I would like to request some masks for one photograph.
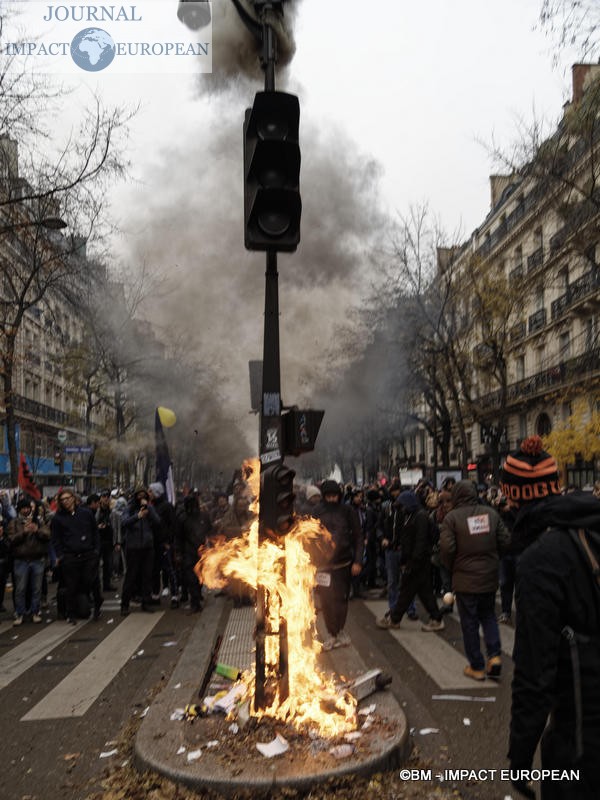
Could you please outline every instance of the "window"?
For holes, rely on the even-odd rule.
[[[535,295],[535,310],[539,311],[544,309],[544,285],[540,283],[536,288]]]
[[[541,226],[534,231],[534,250],[543,249],[543,231]]]
[[[519,438],[522,440],[527,438],[527,415],[522,413],[519,417]]]
[[[587,350],[594,349],[598,344],[598,316],[594,316],[589,318],[583,323],[584,327],[586,348]]]
[[[569,287],[569,269],[568,265],[566,265],[560,269],[558,275],[558,289],[560,294],[565,294]]]
[[[545,367],[545,347],[541,346],[536,349],[536,371],[542,371]]]
[[[567,402],[562,404],[561,409],[561,422],[565,422],[571,417],[572,413],[571,404]]]
[[[515,361],[516,375],[516,381],[522,381],[525,377],[525,359],[524,355],[522,355],[517,357]]]
[[[561,333],[559,337],[559,357],[561,361],[568,359],[571,355],[571,342],[570,331],[566,331]]]
[[[522,266],[523,262],[523,257],[522,246],[520,245],[514,250],[514,264],[515,268]]]

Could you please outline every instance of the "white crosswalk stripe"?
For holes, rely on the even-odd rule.
[[[388,630],[393,637],[432,679],[442,690],[474,689],[478,684],[462,674],[467,662],[461,647],[460,651],[447,642],[443,637],[434,633],[421,631],[421,623],[409,621],[405,616],[402,621],[402,628]],[[376,619],[382,617],[388,609],[388,604],[384,601],[366,601],[365,605],[373,614]],[[497,689],[497,684],[493,681],[488,681],[479,685],[487,691]]]
[[[4,688],[44,657],[65,640],[76,630],[85,624],[82,620],[74,626],[64,622],[56,622],[42,628],[35,634],[22,643],[17,645],[0,658],[0,689]],[[14,628],[17,637],[19,628]]]
[[[114,678],[163,616],[164,611],[151,615],[135,614],[126,618],[76,667],[51,691],[35,706],[21,718],[21,721],[75,717],[83,716],[102,692]]]

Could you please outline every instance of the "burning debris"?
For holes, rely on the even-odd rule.
[[[260,473],[259,461],[244,464],[254,517],[249,529],[229,539],[226,533],[201,550],[196,570],[199,580],[209,588],[225,589],[240,582],[254,592],[260,588],[266,595],[265,677],[268,688],[268,707],[257,709],[252,702],[257,678],[253,669],[242,670],[222,664],[213,664],[217,678],[234,679],[233,687],[227,689],[214,680],[200,705],[200,714],[225,713],[228,719],[237,719],[240,707],[249,716],[258,719],[266,717],[291,727],[296,731],[333,739],[358,728],[357,701],[392,681],[376,669],[351,682],[345,682],[324,672],[317,663],[322,647],[317,637],[315,608],[313,596],[318,563],[331,545],[330,533],[311,517],[298,518],[288,534],[276,541],[269,539],[259,542],[257,508]],[[287,637],[287,679],[284,694],[280,686],[281,639]]]

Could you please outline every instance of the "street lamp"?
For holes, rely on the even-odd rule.
[[[10,225],[0,226],[0,235],[10,233],[31,227],[44,228],[48,230],[60,230],[65,229],[68,225],[62,218],[55,216],[49,216],[38,220],[15,223]]]

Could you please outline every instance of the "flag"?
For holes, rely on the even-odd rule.
[[[21,490],[35,500],[42,500],[42,495],[40,489],[35,483],[33,479],[26,460],[25,454],[21,452],[18,476],[18,485]]]
[[[175,506],[175,495],[172,464],[170,458],[164,431],[158,408],[155,413],[155,431],[156,453],[156,480],[164,485],[168,501]]]

